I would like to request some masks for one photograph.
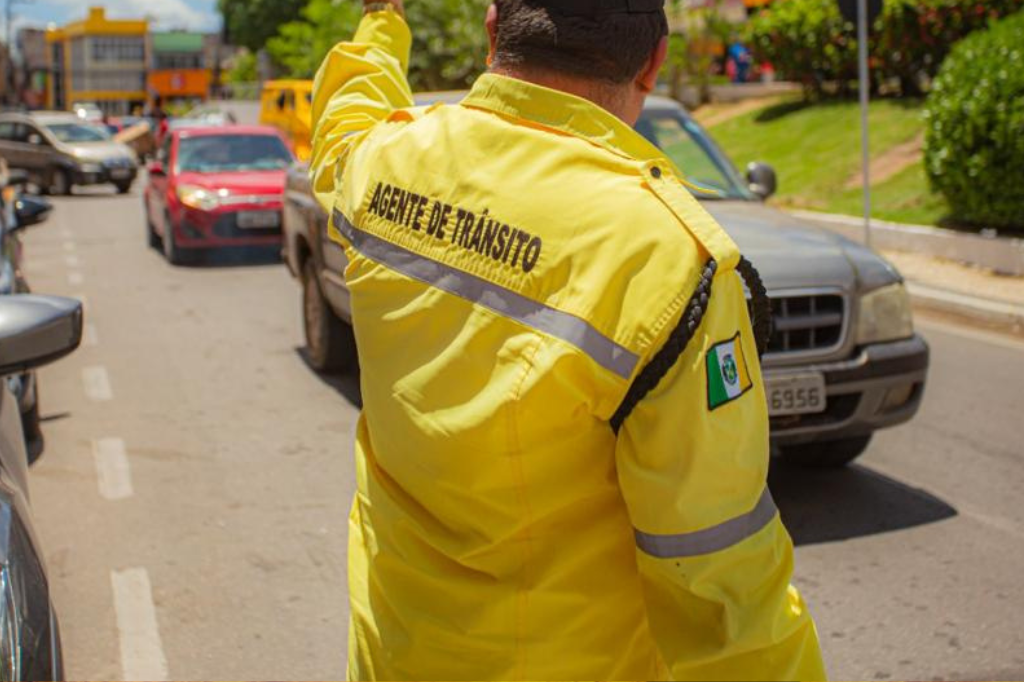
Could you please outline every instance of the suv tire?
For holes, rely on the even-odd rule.
[[[34,464],[42,455],[45,445],[44,437],[41,426],[41,422],[38,392],[38,382],[35,389],[36,391],[36,399],[31,408],[21,415],[24,435],[26,443],[26,448],[29,465]]]
[[[815,442],[798,445],[785,446],[781,448],[781,457],[785,462],[811,469],[839,469],[847,466],[865,452],[869,446],[873,436],[869,435],[838,440]]]
[[[124,181],[115,183],[113,183],[118,193],[123,195],[128,194],[131,190],[133,182],[129,181],[125,182]]]
[[[69,171],[62,169],[56,168],[51,170],[46,193],[55,196],[70,196],[72,193],[72,181]]]
[[[311,256],[304,263],[302,273],[303,295],[303,324],[306,341],[306,355],[311,365],[320,372],[340,372],[348,369],[356,363],[357,357],[355,340],[351,327],[336,315],[325,298],[320,287],[315,259]]]

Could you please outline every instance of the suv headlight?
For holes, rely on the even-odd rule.
[[[903,283],[896,283],[871,292],[860,299],[859,316],[857,330],[857,344],[862,345],[910,338],[914,332],[909,294]]]
[[[213,191],[205,188],[187,185],[179,186],[178,193],[179,200],[186,206],[204,211],[211,211],[222,205],[223,201],[229,194],[226,190]]]

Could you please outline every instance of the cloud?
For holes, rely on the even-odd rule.
[[[196,31],[215,31],[219,28],[220,20],[218,15],[212,7],[207,11],[199,10],[182,0],[105,0],[104,4],[109,18],[128,19],[149,18],[154,31],[181,29]],[[63,9],[69,20],[76,20],[84,17],[87,3],[77,0],[51,0],[52,4],[59,6]]]

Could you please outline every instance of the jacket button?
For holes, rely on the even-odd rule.
[[[662,174],[662,172],[660,168],[656,166],[651,168],[651,175],[656,179],[660,178]]]

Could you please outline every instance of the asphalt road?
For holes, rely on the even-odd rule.
[[[299,290],[282,265],[267,258],[221,258],[200,267],[173,268],[145,244],[140,196],[89,195],[57,200],[54,217],[25,236],[28,278],[37,292],[85,297],[88,323],[86,343],[75,355],[40,373],[47,451],[31,475],[34,510],[62,625],[69,679],[324,679],[344,677],[347,615],[345,577],[346,515],[353,488],[352,443],[359,383],[351,376],[324,380],[309,369],[301,357]],[[913,424],[880,435],[861,465],[842,472],[812,473],[776,467],[771,484],[797,544],[797,579],[817,618],[831,674],[836,679],[1024,679],[1024,505],[1024,451],[1021,412],[1024,342],[931,322],[920,325],[933,347],[933,368],[923,412]]]

